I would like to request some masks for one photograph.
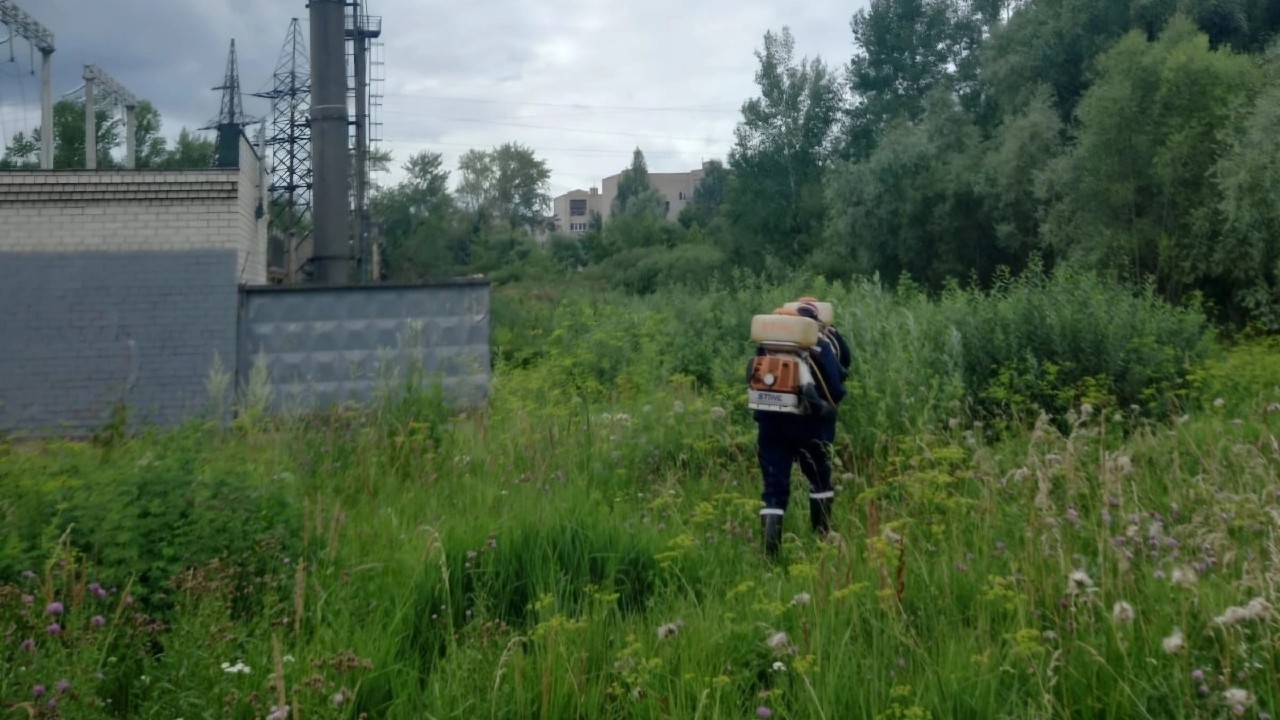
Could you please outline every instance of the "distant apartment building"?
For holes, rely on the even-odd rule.
[[[604,201],[604,197],[595,186],[588,191],[576,189],[553,199],[553,211],[557,231],[580,234],[587,232],[593,211],[603,216],[607,214],[609,203]]]
[[[622,172],[603,179],[599,189],[593,187],[588,191],[576,189],[553,199],[553,211],[557,231],[578,234],[584,233],[589,229],[592,211],[599,213],[604,223],[608,223]],[[664,197],[667,220],[674,222],[682,210],[692,199],[694,190],[703,178],[706,166],[705,162],[702,168],[682,173],[648,173],[648,182]]]

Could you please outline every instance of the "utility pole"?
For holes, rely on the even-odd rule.
[[[138,101],[133,94],[98,66],[86,65],[83,73],[84,85],[82,89],[85,107],[85,143],[86,169],[97,169],[96,123],[97,98],[100,92],[102,100],[113,106],[124,106],[128,136],[126,140],[126,167],[131,168],[136,166],[135,147],[135,120],[134,116]],[[73,96],[79,91],[74,91],[66,95]]]
[[[309,0],[308,7],[310,12],[312,83],[312,99],[310,111],[312,126],[313,195],[315,226],[315,278],[319,283],[331,285],[346,284],[350,279],[349,213],[350,209],[347,86],[345,42],[345,0]]]
[[[55,51],[54,34],[20,9],[12,0],[0,0],[0,23],[7,25],[15,33],[30,42],[42,54],[41,97],[41,141],[40,164],[42,170],[49,170],[53,168],[53,147],[52,56]]]
[[[93,66],[85,66],[83,77],[84,82],[85,128],[85,138],[86,168],[90,170],[96,169],[97,165],[96,134],[96,124],[94,96],[94,85],[97,75]]]

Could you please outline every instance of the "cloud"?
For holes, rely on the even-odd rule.
[[[820,55],[833,67],[845,63],[853,50],[848,18],[862,5],[825,0],[796,4],[780,0],[626,1],[584,0],[567,4],[498,0],[452,3],[416,0],[370,0],[368,12],[382,17],[383,98],[380,113],[382,146],[393,152],[393,182],[410,153],[426,150],[440,152],[451,169],[464,151],[514,141],[533,148],[552,167],[553,194],[591,185],[625,167],[635,146],[642,148],[652,171],[684,171],[729,153],[741,103],[755,94],[756,52],[766,31],[789,25],[797,39],[797,55]],[[266,115],[269,102],[249,95],[268,88],[291,17],[307,18],[306,0],[18,0],[18,4],[56,34],[55,93],[78,88],[81,66],[93,62],[162,111],[167,135],[206,124],[217,115],[221,98],[212,88],[221,83],[229,41],[235,38],[246,108],[250,114]],[[12,98],[16,86],[29,104],[24,116],[38,120],[38,79],[14,79],[0,70],[0,98]],[[8,112],[0,112],[6,133],[17,131]]]

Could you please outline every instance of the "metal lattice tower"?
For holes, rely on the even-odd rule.
[[[245,113],[240,85],[234,38],[232,38],[223,83],[211,89],[222,92],[221,110],[217,119],[201,129],[205,130],[216,129],[218,134],[217,139],[217,150],[213,161],[215,165],[223,167],[235,166],[238,162],[239,137],[244,126],[260,122],[260,118],[251,117]]]
[[[350,123],[354,128],[349,149],[352,160],[351,204],[353,209],[355,251],[359,276],[362,282],[376,278],[372,232],[368,209],[370,178],[369,158],[373,145],[374,111],[380,109],[382,76],[381,45],[377,42],[382,32],[382,17],[369,15],[369,0],[353,0],[349,3],[350,13],[346,19],[346,38],[348,42],[348,96],[354,105]],[[377,52],[375,60],[370,57],[373,52]]]
[[[303,251],[311,236],[312,218],[312,156],[310,118],[311,86],[310,62],[307,40],[303,33],[299,19],[293,18],[274,73],[272,89],[253,96],[271,100],[270,129],[266,143],[270,154],[271,178],[269,189],[273,201],[270,228],[282,238],[285,245],[285,278],[291,282],[301,263],[309,258],[309,253]]]

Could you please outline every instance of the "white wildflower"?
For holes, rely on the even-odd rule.
[[[1083,403],[1080,407],[1080,414],[1082,419],[1087,419],[1092,416],[1094,409],[1091,403]]]
[[[657,634],[660,641],[676,635],[684,623],[679,620],[673,623],[664,624],[657,629]]]
[[[791,642],[790,638],[783,632],[776,632],[767,639],[766,644],[778,654],[794,651],[794,647]]]
[[[711,407],[710,413],[714,419],[721,419],[726,415],[726,411],[722,407],[718,406]]]
[[[1135,611],[1131,604],[1125,601],[1119,601],[1114,604],[1113,609],[1112,617],[1115,622],[1126,624],[1132,622],[1135,616]]]
[[[1116,456],[1107,458],[1106,467],[1108,474],[1123,476],[1131,474],[1134,468],[1132,460],[1129,455],[1121,454]]]
[[[1228,704],[1235,705],[1239,705],[1247,707],[1253,704],[1254,698],[1250,692],[1244,689],[1238,688],[1230,688],[1222,692],[1224,699]]]
[[[250,674],[251,670],[242,661],[238,661],[233,665],[227,661],[220,664],[223,671],[229,674]]]
[[[774,672],[785,672],[786,668],[785,664],[780,661],[773,662],[772,668]]]
[[[1182,587],[1193,587],[1198,581],[1198,576],[1194,569],[1189,567],[1179,567],[1172,570],[1171,581],[1174,585]]]
[[[1094,584],[1090,577],[1082,570],[1076,570],[1069,575],[1068,582],[1068,593],[1073,595],[1079,592],[1080,588],[1092,589]]]
[[[1165,638],[1162,642],[1162,648],[1166,654],[1174,654],[1182,651],[1185,646],[1185,638],[1180,630],[1175,630],[1173,634]]]
[[[793,597],[791,604],[796,606],[807,605],[811,603],[811,597],[808,593],[802,592]]]
[[[1216,617],[1215,621],[1221,625],[1231,625],[1245,621],[1263,618],[1271,612],[1272,607],[1263,597],[1257,597],[1250,601],[1247,606],[1241,607],[1236,606],[1230,607],[1221,615]]]

